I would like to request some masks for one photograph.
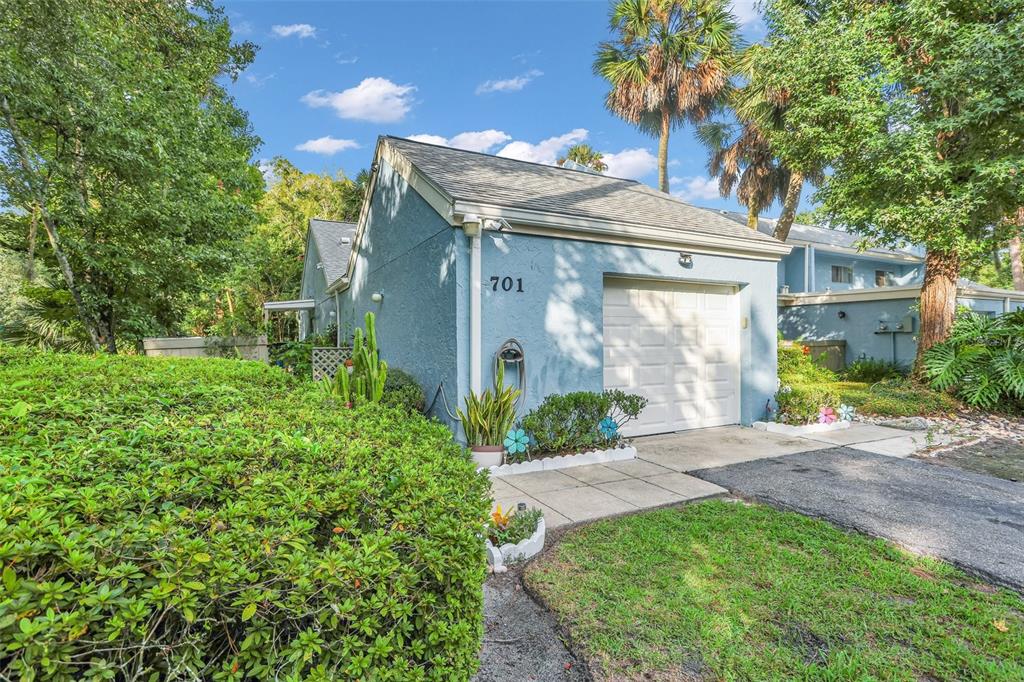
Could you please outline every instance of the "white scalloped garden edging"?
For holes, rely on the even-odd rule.
[[[849,428],[852,422],[848,420],[841,420],[829,424],[823,423],[800,425],[792,425],[775,422],[763,422],[759,421],[752,424],[753,428],[769,432],[795,436],[800,436],[840,430]]]
[[[497,466],[488,469],[491,476],[497,478],[520,474],[597,464],[635,459],[637,455],[636,449],[632,446],[625,446],[570,455],[559,456]]]
[[[500,573],[507,571],[507,564],[514,561],[521,561],[529,558],[539,553],[544,548],[545,534],[545,522],[542,515],[538,520],[536,529],[530,537],[515,544],[509,543],[504,544],[500,547],[495,547],[487,538],[486,543],[488,564],[493,572]]]

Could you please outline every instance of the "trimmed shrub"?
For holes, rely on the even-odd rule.
[[[416,379],[409,374],[397,368],[388,368],[388,372],[384,386],[384,392],[381,400],[382,404],[394,407],[399,407],[412,412],[422,412],[425,406],[424,391]]]
[[[531,449],[540,454],[563,454],[610,447],[622,440],[618,428],[637,417],[647,404],[647,400],[639,395],[627,394],[620,390],[610,390],[602,393],[584,391],[550,395],[536,408],[522,419],[522,427],[534,440],[535,446]],[[603,432],[599,425],[608,416],[616,423],[612,432]]]
[[[488,483],[442,425],[377,404],[347,411],[311,384],[259,363],[209,359],[97,357],[32,353],[0,347],[0,645],[0,677],[7,679],[284,679],[465,680],[475,671],[482,632],[483,532],[488,512]]]

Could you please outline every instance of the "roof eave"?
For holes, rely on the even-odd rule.
[[[462,215],[473,213],[492,218],[503,218],[511,224],[515,232],[560,238],[577,239],[627,245],[639,245],[665,249],[684,249],[707,254],[735,256],[777,261],[792,251],[790,245],[774,240],[763,239],[753,240],[694,232],[656,226],[597,219],[475,202],[456,199],[454,203],[455,220],[459,222]]]

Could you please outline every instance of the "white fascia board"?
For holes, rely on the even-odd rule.
[[[782,294],[778,297],[778,304],[784,307],[884,300],[916,299],[920,296],[921,284],[896,287],[880,287],[829,292],[817,292]],[[986,291],[964,287],[957,287],[957,298],[993,300],[1024,300],[1024,292],[1004,291]]]
[[[778,242],[762,242],[718,235],[708,235],[652,226],[645,226],[523,209],[515,209],[492,205],[455,200],[454,210],[456,217],[472,213],[488,218],[503,218],[513,226],[512,232],[559,238],[675,250],[684,250],[712,255],[737,256],[751,259],[777,261],[790,252],[791,246]]]

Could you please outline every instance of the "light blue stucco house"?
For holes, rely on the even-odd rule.
[[[312,224],[303,283],[303,303],[310,326],[319,331],[339,322],[339,340],[345,342],[366,311],[374,311],[383,358],[421,381],[432,414],[454,426],[449,412],[469,393],[491,385],[497,362],[505,363],[506,383],[516,383],[525,392],[520,412],[530,410],[549,394],[617,388],[646,395],[650,404],[629,432],[633,435],[755,421],[763,417],[766,403],[776,390],[777,291],[780,262],[790,247],[713,211],[695,207],[637,182],[383,136],[377,145],[368,192],[356,227]]]
[[[778,263],[779,303],[779,328],[784,338],[814,341],[845,340],[847,364],[861,358],[874,358],[910,365],[915,357],[920,323],[917,305],[924,274],[924,251],[919,248],[894,249],[878,248],[861,249],[860,236],[842,231],[794,223],[787,242],[793,250]],[[1024,292],[992,288],[962,278],[958,287],[958,305],[987,315],[1024,309]],[[760,220],[759,230],[770,234],[774,229],[774,221]],[[735,221],[745,223],[746,216],[735,213],[724,213]]]

